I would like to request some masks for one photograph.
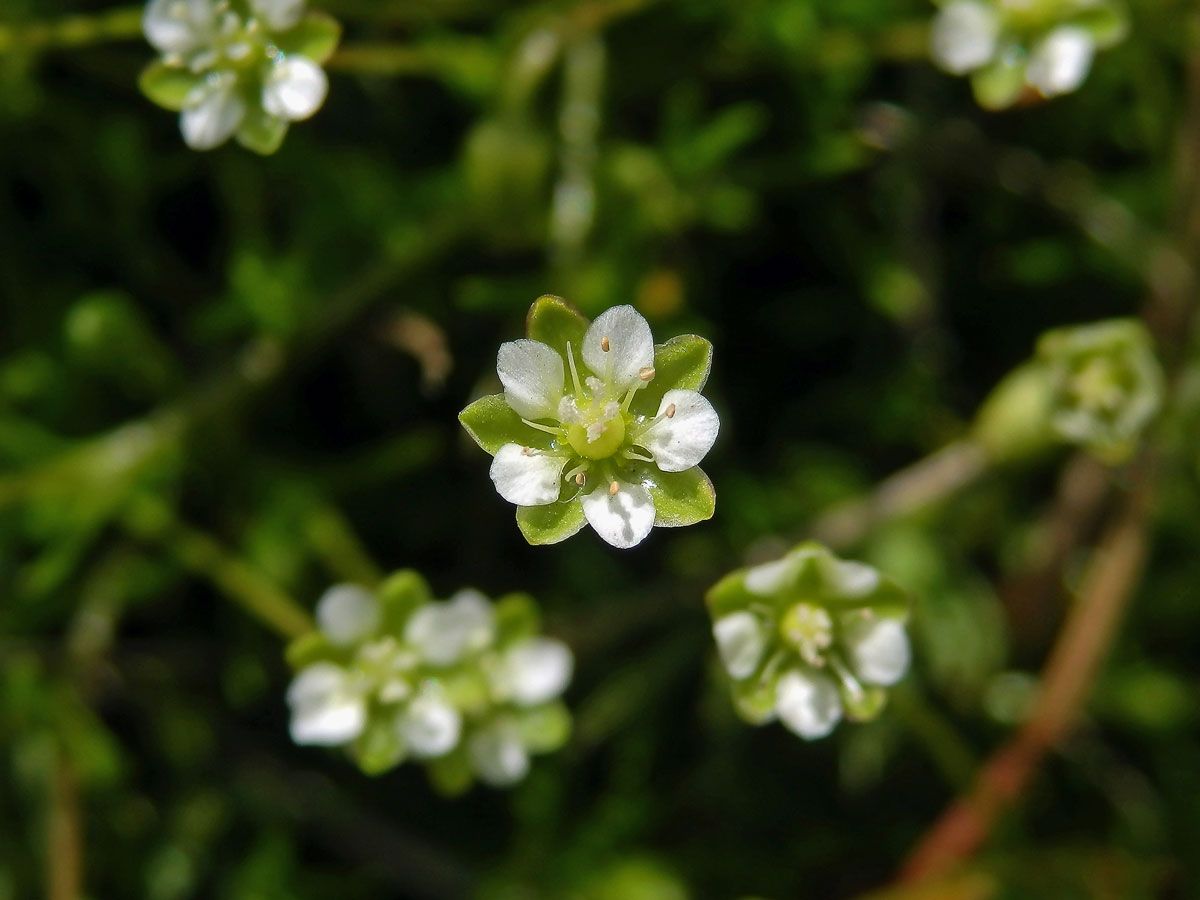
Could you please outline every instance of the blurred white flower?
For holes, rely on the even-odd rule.
[[[1055,29],[1035,45],[1031,54],[1026,76],[1028,83],[1048,98],[1071,92],[1079,88],[1085,80],[1091,65],[1095,49],[1095,44],[1091,35],[1081,27],[1064,26]]]
[[[941,8],[932,23],[930,51],[935,64],[952,74],[963,75],[988,64],[996,52],[1001,23],[997,10],[989,4],[975,0],[955,0]]]

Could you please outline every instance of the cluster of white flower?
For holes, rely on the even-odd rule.
[[[528,599],[518,594],[494,604],[476,590],[462,590],[445,602],[429,601],[426,586],[412,573],[401,573],[375,593],[354,585],[335,585],[324,594],[316,607],[319,633],[300,640],[291,651],[300,667],[287,693],[295,743],[347,747],[366,772],[384,771],[410,758],[468,771],[490,785],[503,786],[521,780],[529,770],[530,754],[552,750],[565,740],[570,717],[557,699],[571,679],[574,659],[563,643],[536,634],[536,616]]]
[[[1003,108],[1015,102],[1027,87],[1037,91],[1042,97],[1049,98],[1077,90],[1087,77],[1095,52],[1119,41],[1126,31],[1122,9],[1110,0],[952,0],[941,7],[932,25],[930,50],[934,62],[946,71],[959,75],[970,75],[977,100],[987,108]]]
[[[312,116],[325,100],[328,84],[320,64],[334,49],[340,32],[337,24],[327,17],[305,12],[304,0],[150,0],[143,14],[143,29],[148,40],[163,56],[146,70],[141,81],[144,92],[159,105],[180,111],[180,126],[185,142],[194,149],[207,151],[235,135],[241,144],[264,154],[276,150],[290,123]]]
[[[844,715],[862,721],[878,715],[886,699],[883,689],[901,679],[909,667],[910,647],[904,625],[908,601],[897,587],[866,564],[840,560],[818,545],[808,544],[795,549],[781,560],[732,573],[711,589],[708,599],[714,618],[713,631],[720,657],[733,683],[735,705],[742,716],[756,725],[777,719],[805,740],[828,735]]]

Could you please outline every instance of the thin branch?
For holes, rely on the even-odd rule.
[[[969,856],[984,842],[998,817],[1021,795],[1046,754],[1070,731],[1087,696],[1089,688],[1115,636],[1117,626],[1139,580],[1147,552],[1147,529],[1152,488],[1150,471],[1144,468],[1129,498],[1092,555],[1078,599],[1070,613],[1043,674],[1041,692],[1031,716],[1008,743],[994,753],[982,769],[972,788],[945,811],[907,860],[899,876],[900,882],[914,882],[941,875]]]
[[[83,894],[83,830],[81,822],[79,786],[73,765],[67,753],[61,748],[57,751],[49,787],[49,806],[46,837],[46,900],[80,900]]]

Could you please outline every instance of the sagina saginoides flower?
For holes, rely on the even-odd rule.
[[[819,544],[801,545],[777,561],[730,573],[709,591],[707,601],[714,620],[713,631],[722,663],[732,681],[735,706],[741,716],[755,725],[778,719],[801,738],[814,739],[828,735],[844,715],[859,722],[877,716],[886,700],[885,689],[903,677],[910,663],[910,648],[905,626],[909,603],[906,594],[878,571],[862,563],[841,560]]]
[[[310,118],[322,104],[327,92],[327,78],[320,65],[334,52],[341,27],[326,15],[305,11],[304,0],[150,0],[143,14],[143,29],[147,39],[163,56],[144,71],[139,82],[143,93],[158,105],[180,113],[180,125],[184,141],[196,151],[217,147],[233,136],[247,148],[263,154],[273,153],[282,141],[290,122]]]
[[[479,445],[495,456],[489,473],[501,497],[517,505],[517,523],[530,544],[547,544],[564,540],[588,524],[613,547],[628,548],[640,543],[654,527],[684,526],[712,517],[716,498],[711,482],[698,465],[716,440],[719,424],[715,409],[701,394],[711,365],[711,344],[696,335],[684,335],[655,346],[647,321],[629,305],[610,308],[591,323],[558,297],[544,296],[534,303],[528,318],[528,338],[501,345],[496,365],[504,393],[478,399],[460,414],[460,421]]]
[[[956,75],[969,75],[976,100],[987,109],[1000,109],[1013,105],[1028,90],[1047,99],[1079,89],[1088,74],[1095,51],[1111,46],[1123,38],[1128,27],[1123,7],[1115,0],[951,0],[941,5],[930,32],[930,53],[937,66]]]
[[[355,585],[334,585],[317,604],[318,631],[297,640],[287,651],[297,672],[286,695],[291,711],[291,733],[295,743],[346,747],[361,768],[370,775],[386,771],[409,758],[424,762],[436,784],[451,793],[466,789],[475,777],[500,787],[521,780],[529,769],[531,754],[549,752],[565,742],[570,728],[570,715],[558,698],[572,678],[573,656],[563,643],[540,635],[537,611],[530,597],[513,593],[494,604],[476,590],[462,590],[446,601],[433,601],[427,585],[417,574],[407,570],[391,577],[376,593]]]

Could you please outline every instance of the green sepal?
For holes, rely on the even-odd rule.
[[[522,593],[511,593],[500,598],[495,602],[494,613],[497,634],[496,645],[503,647],[538,634],[541,628],[540,615],[536,602],[530,595]]]
[[[706,602],[714,621],[728,614],[742,610],[757,598],[745,588],[745,568],[728,574],[709,589],[706,595]]]
[[[548,753],[559,749],[567,743],[571,732],[571,715],[563,703],[555,701],[521,712],[517,721],[518,731],[527,750],[532,753]]]
[[[1025,88],[1025,63],[1021,60],[1009,61],[1008,55],[1002,53],[996,61],[972,73],[970,80],[975,99],[981,107],[993,111],[1005,109],[1011,106],[1018,100]]]
[[[431,784],[436,791],[446,797],[455,797],[460,796],[470,789],[474,782],[474,775],[468,758],[462,744],[455,750],[444,756],[426,761],[426,769]]]
[[[887,702],[887,693],[884,688],[877,686],[861,686],[858,691],[851,690],[844,684],[839,684],[839,691],[846,715],[849,720],[859,722],[865,722],[870,721],[878,717],[885,707]]]
[[[316,662],[333,658],[333,649],[320,631],[315,630],[296,638],[287,645],[285,652],[286,661],[294,671],[298,671]]]
[[[275,40],[276,46],[286,54],[303,56],[318,64],[322,64],[328,60],[336,50],[342,31],[340,23],[328,15],[318,12],[311,12],[292,28],[278,35]]]
[[[361,771],[366,775],[375,776],[385,773],[405,760],[406,747],[393,719],[389,717],[380,718],[373,716],[368,721],[367,727],[351,746],[351,754]]]
[[[265,112],[261,107],[252,106],[247,108],[247,112],[235,135],[237,142],[242,146],[256,153],[266,156],[275,153],[281,145],[289,127],[288,121]]]
[[[1124,10],[1114,4],[1110,5],[1102,4],[1081,9],[1071,20],[1071,24],[1082,28],[1089,32],[1097,48],[1102,50],[1113,46],[1125,38],[1128,32],[1128,20]]]
[[[690,469],[675,473],[658,472],[649,480],[644,483],[650,493],[655,505],[655,527],[677,527],[691,525],[711,518],[715,510],[715,490],[710,479],[697,465]]]
[[[386,634],[400,634],[409,616],[418,608],[433,600],[432,592],[428,584],[420,574],[412,570],[400,570],[387,578],[378,589],[377,593],[382,609],[382,621],[379,632]]]
[[[160,61],[156,61],[147,66],[139,77],[139,88],[146,97],[158,106],[176,112],[181,110],[189,93],[203,81],[204,76],[176,66],[170,66]]]
[[[447,701],[465,715],[475,714],[485,712],[492,702],[487,678],[475,662],[451,668],[437,670],[436,677]]]
[[[543,295],[533,302],[527,317],[526,331],[529,338],[548,345],[557,351],[566,360],[567,343],[571,344],[578,365],[581,361],[581,351],[583,338],[590,324],[587,318],[563,299],[554,295]]]
[[[1055,439],[1051,426],[1052,402],[1051,368],[1040,360],[1020,365],[1003,378],[987,397],[977,413],[970,435],[984,450],[992,462],[1007,463],[1035,456],[1053,445]]]
[[[581,503],[575,498],[568,500],[560,500],[547,505],[532,507],[519,507],[515,516],[521,533],[531,545],[544,545],[558,543],[569,538],[578,532],[586,522]]]
[[[530,427],[523,422],[520,416],[508,406],[502,393],[479,398],[459,413],[459,421],[479,446],[494,456],[505,444],[513,443],[545,450],[551,449],[553,440],[551,435]]]
[[[734,707],[740,717],[751,724],[758,725],[763,724],[773,719],[776,701],[776,678],[754,678],[732,683],[732,694]]]
[[[701,391],[707,381],[711,368],[713,347],[707,339],[693,334],[678,335],[654,348],[655,375],[646,387],[638,391],[631,406],[636,413],[643,415],[655,415],[665,393],[670,390],[681,389]]]

